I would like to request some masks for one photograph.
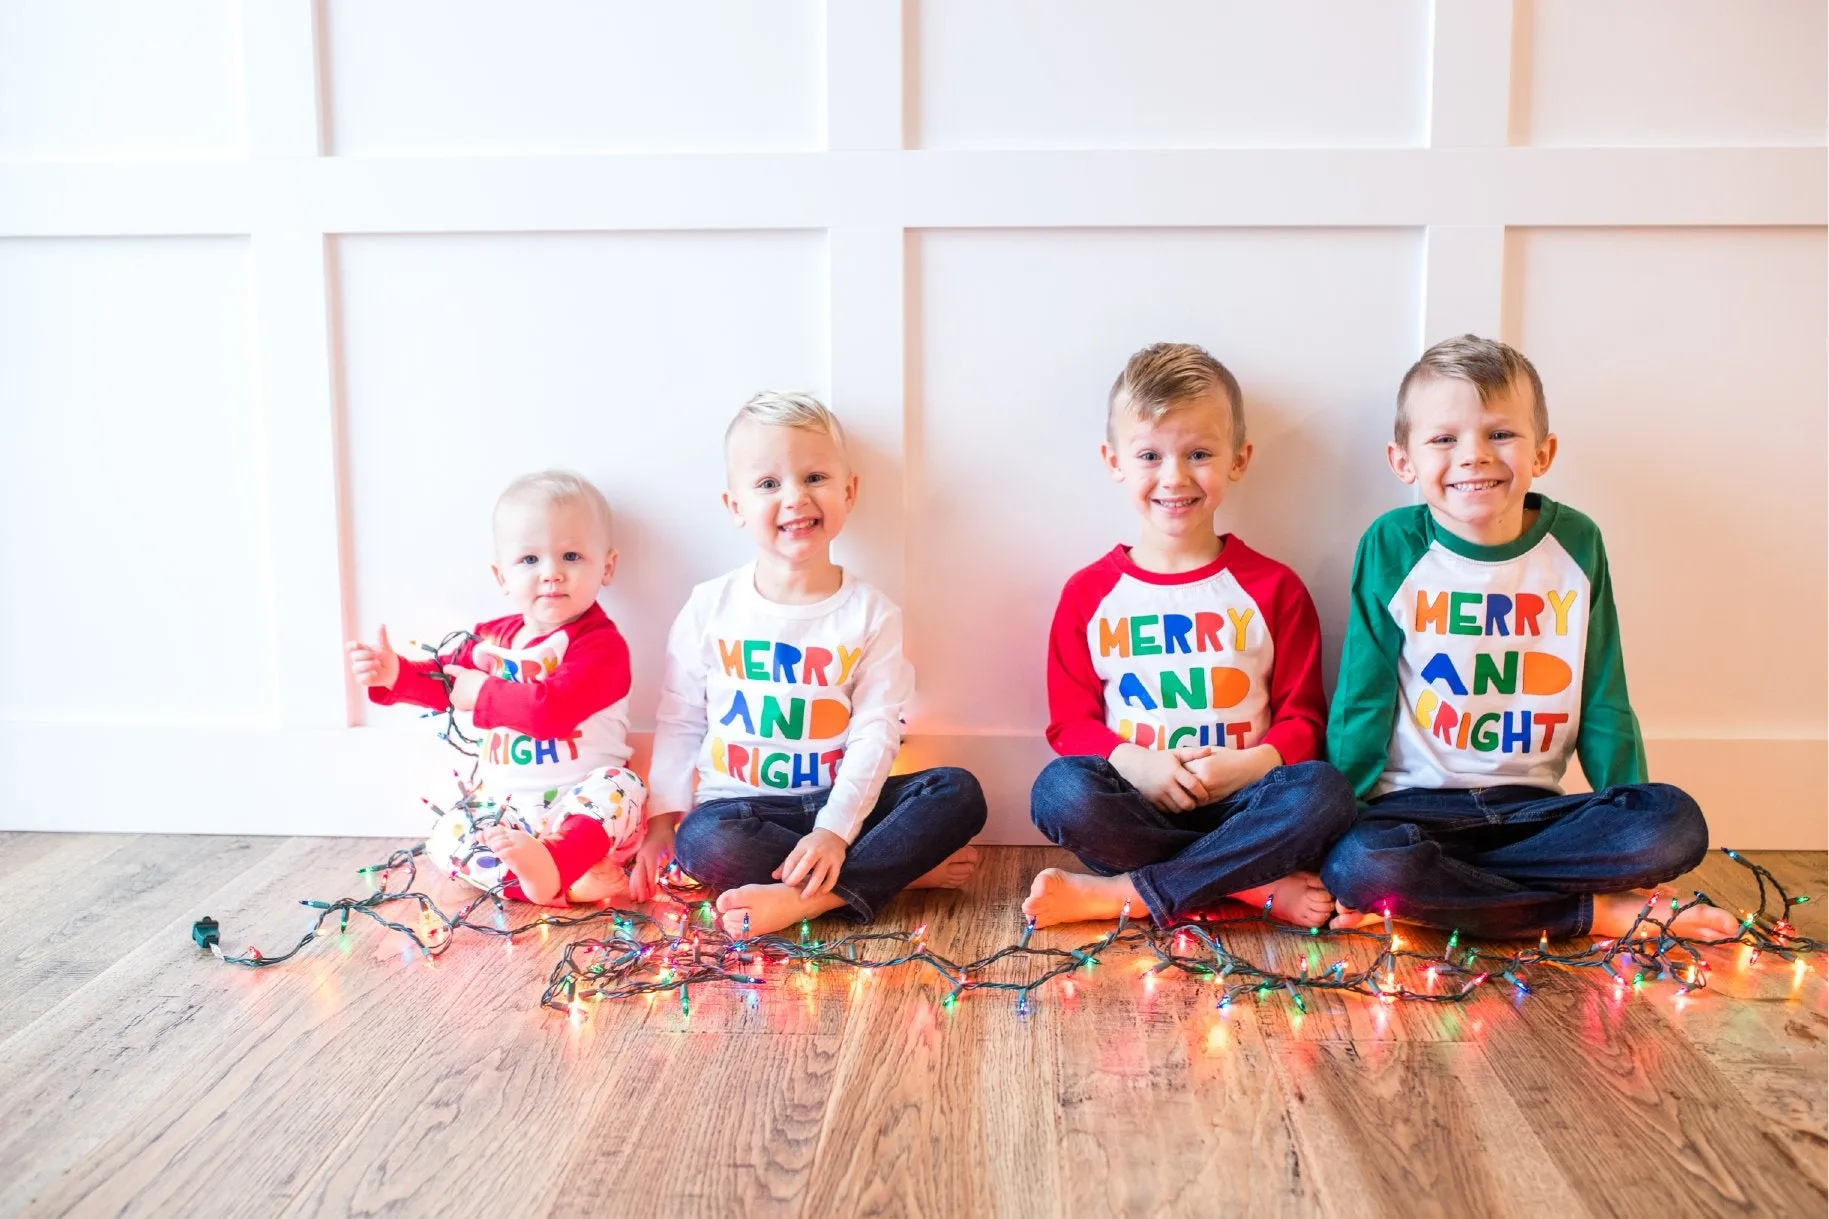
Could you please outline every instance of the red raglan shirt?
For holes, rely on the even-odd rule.
[[[1106,757],[1123,741],[1158,750],[1203,744],[1237,749],[1272,744],[1287,765],[1323,757],[1325,716],[1318,618],[1306,588],[1290,568],[1255,552],[1228,533],[1216,560],[1198,569],[1173,575],[1147,571],[1134,564],[1128,547],[1120,546],[1067,580],[1051,628],[1047,674],[1050,714],[1047,738],[1058,754]]]

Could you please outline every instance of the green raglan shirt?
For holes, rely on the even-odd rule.
[[[1364,799],[1405,788],[1471,788],[1517,784],[1559,791],[1572,749],[1594,789],[1646,781],[1645,756],[1638,723],[1630,705],[1604,546],[1597,527],[1587,516],[1533,492],[1525,503],[1539,515],[1520,539],[1502,546],[1476,546],[1438,527],[1424,504],[1393,510],[1374,521],[1357,548],[1341,666],[1327,733],[1328,756]]]

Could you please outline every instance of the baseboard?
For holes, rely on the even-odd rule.
[[[439,800],[451,793],[450,769],[459,759],[419,723],[330,730],[295,730],[0,723],[0,829],[123,832],[415,836],[428,824],[421,796]],[[1829,846],[1829,743],[1821,739],[1665,739],[1647,742],[1653,775],[1694,793],[1708,816],[1714,842],[1751,849],[1824,849]],[[1034,776],[1053,755],[1038,735],[915,735],[907,740],[899,770],[951,763],[977,773],[986,790],[990,812],[981,843],[1026,845],[1043,842],[1028,820],[1028,791]],[[645,764],[646,735],[638,736],[637,768]]]

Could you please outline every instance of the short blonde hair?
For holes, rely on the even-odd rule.
[[[569,504],[584,504],[596,518],[603,530],[606,543],[610,540],[612,520],[611,508],[605,496],[592,482],[577,473],[561,469],[549,469],[522,475],[513,480],[497,499],[492,515],[492,524],[499,525],[502,510],[510,504],[535,503],[544,505]]]
[[[1532,421],[1538,443],[1549,434],[1547,407],[1540,376],[1530,361],[1514,348],[1500,341],[1467,334],[1433,344],[1406,373],[1399,386],[1393,438],[1399,447],[1407,446],[1411,426],[1405,405],[1413,386],[1437,379],[1452,379],[1469,383],[1475,387],[1484,404],[1521,382],[1528,385],[1532,395]]]
[[[1133,354],[1112,386],[1108,400],[1107,443],[1115,443],[1115,419],[1122,413],[1152,424],[1172,410],[1202,396],[1222,391],[1229,407],[1233,449],[1245,442],[1246,430],[1241,391],[1234,375],[1205,349],[1195,344],[1166,342],[1151,345]]]
[[[782,391],[766,390],[755,395],[739,408],[726,430],[725,442],[728,450],[729,440],[739,426],[746,421],[818,432],[829,435],[842,452],[846,449],[846,440],[842,427],[834,413],[811,394],[799,391]]]

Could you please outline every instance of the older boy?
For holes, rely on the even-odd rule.
[[[1557,455],[1539,376],[1529,361],[1506,344],[1468,334],[1430,347],[1402,379],[1388,463],[1399,479],[1421,491],[1422,504],[1385,513],[1365,533],[1356,555],[1349,620],[1328,735],[1331,757],[1365,802],[1357,823],[1332,851],[1321,873],[1342,904],[1337,926],[1376,908],[1407,919],[1486,936],[1621,935],[1646,900],[1632,889],[1670,879],[1700,863],[1708,832],[1697,803],[1673,786],[1647,783],[1644,747],[1628,696],[1606,553],[1592,520],[1531,490]],[[1677,920],[1678,931],[1731,935],[1735,923],[1725,911],[1697,906]],[[1573,753],[1595,791],[1565,795],[1559,786]]]
[[[1353,796],[1338,773],[1321,760],[1324,712],[1317,617],[1307,591],[1293,571],[1214,530],[1214,516],[1230,484],[1243,477],[1251,457],[1237,381],[1210,353],[1190,344],[1162,343],[1135,353],[1111,389],[1103,459],[1139,515],[1138,543],[1119,547],[1068,580],[1055,615],[1048,658],[1049,742],[1062,755],[1039,775],[1032,792],[1032,820],[1051,840],[1075,853],[1096,875],[1047,869],[1038,874],[1022,909],[1039,925],[1116,916],[1137,902],[1160,924],[1219,905],[1228,895],[1298,925],[1322,925],[1333,912],[1333,899],[1312,870],[1353,817]]]
[[[891,777],[914,675],[903,653],[901,611],[880,592],[832,562],[830,551],[856,501],[859,486],[838,420],[820,403],[805,394],[764,393],[743,406],[726,432],[727,511],[756,546],[756,561],[695,588],[670,632],[650,777],[655,831],[664,835],[683,812],[675,846],[680,866],[721,893],[716,904],[730,933],[765,934],[839,907],[867,922],[903,887],[961,887],[978,859],[968,840],[983,827],[987,807],[978,782],[964,769],[939,768]],[[635,895],[646,896],[644,878],[636,878]]]

